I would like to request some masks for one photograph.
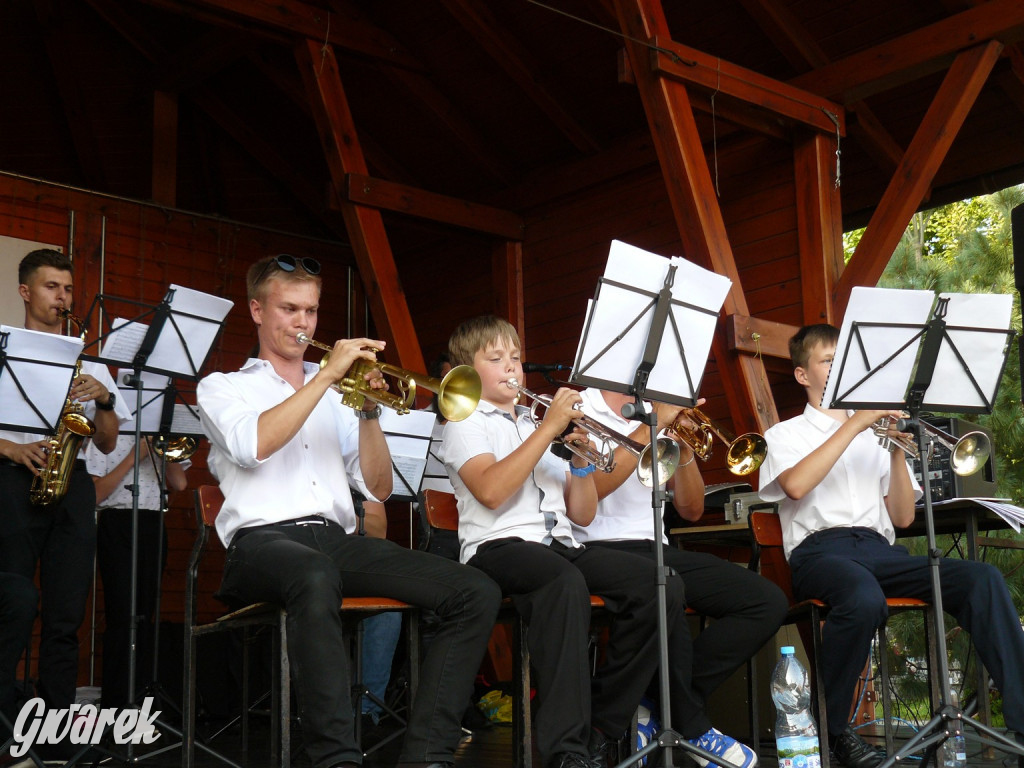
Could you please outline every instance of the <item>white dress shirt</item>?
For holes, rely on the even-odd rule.
[[[856,436],[823,480],[800,500],[789,499],[777,481],[778,476],[818,448],[841,426],[840,422],[808,404],[802,414],[772,427],[764,433],[768,446],[767,456],[760,470],[760,499],[778,503],[786,559],[809,534],[834,527],[864,527],[880,533],[892,544],[895,540],[895,531],[885,505],[890,479],[890,456],[887,450],[879,445],[871,430],[867,429]],[[922,495],[919,486],[911,473],[916,499]]]
[[[264,460],[257,459],[257,427],[259,416],[294,394],[295,390],[266,360],[250,358],[238,372],[210,374],[198,383],[197,398],[202,425],[211,443],[208,464],[226,499],[216,522],[217,533],[226,547],[240,527],[260,526],[315,515],[337,522],[349,533],[355,532],[356,520],[349,483],[353,483],[369,500],[376,500],[364,482],[358,459],[359,420],[354,411],[341,403],[341,395],[332,389],[328,390],[297,433],[285,446]],[[304,362],[306,383],[316,374],[320,367]]]
[[[569,463],[546,450],[523,486],[497,509],[490,509],[478,501],[465,485],[458,473],[467,461],[479,455],[490,454],[499,462],[521,446],[536,428],[525,407],[517,407],[516,419],[491,403],[481,400],[476,410],[464,421],[447,423],[443,436],[443,460],[455,492],[459,515],[460,561],[466,563],[471,559],[481,544],[494,540],[514,537],[547,545],[554,539],[570,547],[576,546],[564,501],[564,491]]]
[[[132,419],[132,412],[118,388],[106,365],[89,361],[81,361],[81,373],[91,375],[105,386],[116,397],[114,412],[117,416],[119,425],[124,425]],[[0,439],[4,439],[17,444],[25,444],[34,443],[49,437],[45,433],[16,431],[10,430],[0,430]],[[83,415],[94,422],[97,408],[94,400],[90,400],[80,404],[83,409]],[[85,448],[93,441],[89,440],[84,440],[79,452],[79,458],[85,458]]]
[[[654,540],[654,526],[652,502],[652,489],[643,485],[634,472],[615,490],[599,501],[595,519],[586,527],[573,525],[573,531],[577,539],[582,542],[595,541]],[[642,422],[627,420],[608,405],[599,389],[590,387],[581,393],[584,413],[602,424],[623,435],[630,435]],[[668,543],[667,536],[663,534],[663,543]]]
[[[91,442],[84,453],[89,474],[98,477],[102,477],[108,474],[134,450],[134,435],[118,435],[116,446],[110,454],[102,454]],[[163,459],[151,453],[140,457],[139,482],[139,509],[154,510],[161,511],[161,500],[159,476],[154,468],[154,460],[158,465]],[[101,509],[110,508],[131,509],[133,503],[132,492],[125,487],[133,483],[134,467],[129,467],[124,479],[106,499],[97,499],[97,506]],[[187,470],[192,463],[188,460],[177,463],[183,470]]]

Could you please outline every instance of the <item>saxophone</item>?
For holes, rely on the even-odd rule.
[[[72,402],[69,394],[64,405],[56,432],[47,442],[47,464],[33,480],[29,496],[31,504],[41,506],[54,504],[62,500],[67,493],[72,472],[83,439],[93,435],[96,430],[95,424],[83,414],[84,408],[80,403]],[[87,333],[82,320],[64,308],[58,312],[77,326],[83,342]],[[77,361],[73,379],[81,374],[81,361]]]

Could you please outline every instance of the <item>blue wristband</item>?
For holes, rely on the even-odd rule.
[[[596,468],[592,463],[582,468],[577,468],[570,463],[570,471],[573,477],[585,477],[593,473]]]

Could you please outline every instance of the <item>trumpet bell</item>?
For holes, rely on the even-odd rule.
[[[991,454],[991,441],[985,433],[980,431],[967,433],[954,444],[950,454],[950,466],[954,473],[960,476],[967,476],[972,475],[979,471],[989,459]]]
[[[733,474],[743,476],[750,474],[759,469],[766,457],[767,451],[767,443],[763,436],[757,433],[747,433],[736,438],[730,445],[726,456],[726,460],[729,471]]]
[[[158,456],[162,457],[166,461],[172,463],[182,462],[190,458],[197,449],[198,445],[197,441],[193,438],[188,436],[181,436],[168,440],[162,446],[159,441],[154,441],[153,452]]]
[[[421,387],[437,395],[439,411],[446,420],[456,422],[463,420],[469,416],[476,408],[482,394],[482,383],[479,375],[473,367],[468,365],[460,365],[453,368],[441,379],[421,374],[404,371],[404,379],[412,383],[413,387]]]
[[[659,436],[656,442],[656,450],[651,452],[649,444],[643,448],[638,458],[638,464],[636,474],[641,483],[647,487],[653,487],[653,462],[652,457],[656,457],[658,469],[659,484],[664,484],[673,476],[679,464],[680,458],[680,448],[677,442],[669,437]],[[631,450],[631,446],[623,445],[627,450]]]

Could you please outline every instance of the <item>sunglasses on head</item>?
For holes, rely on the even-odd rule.
[[[309,257],[303,257],[298,259],[290,254],[279,254],[267,262],[260,274],[254,283],[259,284],[266,275],[271,266],[274,265],[279,269],[286,272],[293,272],[299,265],[307,273],[311,275],[319,275],[321,267],[318,261]]]

